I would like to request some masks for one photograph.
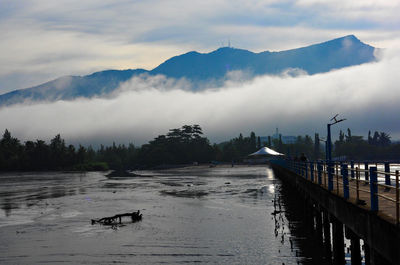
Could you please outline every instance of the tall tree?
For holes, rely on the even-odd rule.
[[[351,142],[352,138],[351,132],[350,128],[347,129],[346,142]]]
[[[380,136],[378,132],[376,131],[375,130],[371,143],[374,145],[378,145],[379,143],[379,138]]]
[[[261,139],[259,135],[257,138],[257,149],[260,149],[261,147]]]
[[[380,132],[379,135],[379,145],[382,146],[389,146],[391,144],[390,135],[384,132]]]
[[[342,142],[340,143],[344,142],[344,137],[345,139],[344,132],[343,134],[342,130],[340,130],[339,137],[339,142]]]
[[[249,140],[250,144],[250,150],[248,151],[253,152],[257,149],[257,142],[255,133],[252,131],[250,134],[250,140],[249,138],[250,142]]]
[[[368,134],[368,143],[371,144],[372,144],[372,139],[371,132],[369,129]]]

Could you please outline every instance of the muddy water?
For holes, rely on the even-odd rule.
[[[252,167],[218,168],[197,167],[162,171],[145,171],[137,172],[143,177],[127,178],[108,178],[102,173],[48,173],[0,174],[0,264],[110,264],[114,263],[131,264],[155,264],[159,263],[176,264],[204,263],[221,264],[313,264],[313,260],[321,259],[321,254],[307,239],[307,235],[301,232],[301,219],[294,214],[287,214],[291,207],[296,208],[295,204],[288,205],[281,199],[281,213],[272,215],[277,206],[277,198],[282,195],[280,181],[275,178],[272,171],[267,167]],[[122,225],[112,227],[90,224],[90,219],[139,210],[143,213],[143,221],[131,224],[128,218],[124,220]]]

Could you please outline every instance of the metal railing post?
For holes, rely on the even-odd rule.
[[[378,195],[377,176],[377,167],[370,167],[369,171],[370,175],[370,189],[371,207],[371,211],[377,211],[379,210],[378,199]]]
[[[399,206],[400,208],[399,202],[400,204],[399,197],[400,194],[399,189],[399,170],[396,170],[396,221],[398,226],[399,224]]]
[[[314,182],[314,163],[312,162],[310,162],[310,178],[311,182]]]
[[[360,176],[359,167],[356,167],[356,201],[358,204],[359,200],[359,182]]]
[[[335,166],[336,180],[336,184],[337,194],[339,194],[339,172],[338,168],[339,166],[337,163]]]
[[[305,171],[305,177],[304,175],[305,179],[308,179],[308,162],[304,162],[304,166],[305,168],[304,173]]]
[[[317,164],[317,168],[318,174],[317,172],[318,178],[318,184],[321,185],[322,183],[322,163],[319,161]]]
[[[368,166],[368,162],[366,162],[364,163],[364,167],[365,173],[364,171],[365,179],[367,182],[369,179]]]
[[[390,164],[389,162],[385,162],[384,165],[385,172],[388,174],[385,174],[385,184],[390,186],[391,184],[390,171]]]
[[[350,162],[351,168],[351,178],[354,179],[355,178],[354,165],[354,161],[352,161]]]
[[[348,165],[346,164],[342,164],[342,169],[343,187],[343,195],[345,199],[348,199],[349,197],[349,187],[348,170]]]
[[[332,174],[334,169],[332,165],[332,162],[330,161],[328,161],[327,164],[328,181],[328,191],[332,191],[333,189],[333,174]]]
[[[302,176],[302,166],[301,162],[297,162],[298,168],[298,175]]]

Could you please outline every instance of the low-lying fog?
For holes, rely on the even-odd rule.
[[[318,132],[325,136],[326,124],[333,115],[340,113],[347,121],[335,126],[334,136],[340,128],[344,129],[351,128],[353,133],[366,136],[369,130],[386,131],[396,140],[400,135],[400,124],[397,119],[400,108],[400,89],[398,79],[400,67],[400,50],[387,50],[382,52],[380,62],[362,65],[310,76],[305,74],[296,75],[264,76],[241,82],[240,73],[230,73],[231,78],[222,88],[211,87],[201,92],[192,92],[186,89],[188,82],[177,80],[169,80],[161,76],[142,78],[137,77],[123,84],[111,97],[35,104],[26,103],[0,109],[0,130],[9,129],[13,135],[23,140],[50,139],[59,133],[69,142],[87,144],[105,143],[103,144],[133,142],[138,145],[142,144],[160,134],[165,134],[170,128],[177,128],[185,124],[200,124],[211,142],[217,142],[237,136],[240,132],[246,135],[253,131],[258,135],[271,135],[277,126],[284,135],[303,135]]]

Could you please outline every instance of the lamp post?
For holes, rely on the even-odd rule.
[[[334,121],[332,123],[328,123],[327,126],[327,140],[326,145],[327,143],[326,154],[326,158],[328,166],[328,190],[331,191],[333,190],[333,172],[331,152],[332,147],[331,146],[331,126],[338,123],[343,121],[347,119],[343,119],[337,120],[336,117],[340,114],[336,114],[330,121]]]
[[[324,142],[324,146],[326,157],[325,161],[326,160],[328,160],[327,153],[327,140],[326,140],[323,138],[319,138],[320,143],[321,142]]]

